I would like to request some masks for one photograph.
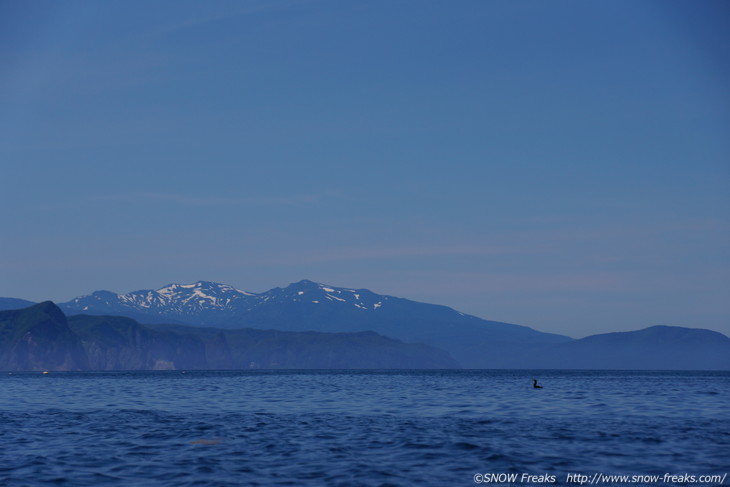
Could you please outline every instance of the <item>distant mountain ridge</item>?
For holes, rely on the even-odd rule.
[[[0,311],[5,310],[11,310],[20,309],[34,305],[37,303],[28,300],[13,298],[8,298],[0,297]]]
[[[607,368],[633,370],[639,369],[720,370],[730,370],[730,338],[716,331],[673,326],[653,326],[641,330],[626,332],[618,332],[594,335],[545,348],[538,358],[546,368],[602,369]]]
[[[207,325],[218,325],[227,323],[245,310],[251,309],[259,300],[260,295],[239,290],[231,286],[205,281],[199,281],[193,284],[170,284],[156,290],[140,290],[124,294],[120,294],[109,291],[96,291],[89,295],[81,296],[59,305],[65,312],[101,315],[117,315],[134,317],[142,322],[153,323],[168,322],[191,323]]]
[[[125,316],[147,324],[184,325],[195,329],[194,335],[208,335],[204,328],[276,330],[283,332],[375,333],[408,343],[419,343],[445,350],[465,368],[707,369],[730,370],[730,338],[714,331],[677,327],[653,327],[638,331],[595,335],[578,340],[563,336],[545,333],[523,326],[485,320],[459,312],[448,307],[377,294],[365,289],[342,288],[304,280],[282,288],[275,288],[263,293],[254,293],[207,281],[199,281],[193,284],[171,284],[156,290],[142,290],[122,295],[106,291],[98,291],[59,305],[68,314]],[[0,310],[4,304],[23,301],[0,297]],[[219,351],[226,355],[225,343],[219,338]]]
[[[253,328],[289,331],[356,332],[373,331],[382,335],[407,342],[425,344],[446,350],[464,366],[470,368],[521,367],[532,353],[546,345],[570,341],[570,337],[540,332],[524,326],[485,320],[462,313],[445,306],[423,303],[375,293],[366,289],[344,288],[303,280],[283,288],[275,288],[263,293],[246,292],[227,285],[204,281],[186,285],[172,284],[156,290],[141,290],[122,295],[101,290],[58,305],[68,314],[83,314],[128,316],[144,323],[169,323],[226,328]]]
[[[205,281],[198,281],[192,284],[170,284],[155,290],[141,290],[123,294],[119,294],[109,291],[96,291],[89,295],[81,296],[59,305],[64,311],[88,314],[123,315],[133,314],[143,316],[148,320],[160,323],[160,318],[167,321],[227,327],[233,326],[232,320],[240,320],[247,314],[261,308],[285,302],[310,302],[314,304],[332,302],[347,303],[362,310],[376,310],[383,305],[383,301],[388,301],[391,297],[378,295],[367,290],[359,290],[333,287],[306,280],[302,280],[285,288],[275,288],[263,293],[254,293],[241,290],[228,285]]]

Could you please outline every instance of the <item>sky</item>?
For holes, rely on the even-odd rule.
[[[666,324],[730,332],[730,6],[726,1],[429,1],[199,1],[84,0],[23,2],[0,0],[0,296],[61,302],[102,288],[121,293],[207,279],[257,293],[304,279],[450,306],[465,313],[575,337]]]

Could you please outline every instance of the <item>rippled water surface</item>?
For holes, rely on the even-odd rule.
[[[555,485],[564,485],[567,473],[662,474],[724,474],[730,471],[730,374],[721,372],[459,371],[361,371],[172,372],[5,374],[0,379],[0,485],[142,486],[311,485],[474,485],[475,473],[523,473],[556,475]],[[532,377],[537,377],[545,389],[532,389]]]

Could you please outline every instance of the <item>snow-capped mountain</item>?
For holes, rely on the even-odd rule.
[[[282,288],[275,288],[263,293],[242,291],[231,286],[204,281],[188,284],[171,284],[156,290],[145,290],[122,294],[100,290],[59,305],[68,314],[119,315],[130,317],[144,323],[171,323],[224,328],[254,328],[287,331],[351,332],[372,331],[408,342],[419,342],[446,349],[466,367],[489,367],[499,361],[502,367],[523,362],[535,347],[567,341],[569,337],[539,332],[528,327],[485,320],[461,313],[448,307],[377,294],[365,289],[343,288],[304,280]]]
[[[146,316],[145,321],[159,322],[161,318],[176,321],[187,321],[186,318],[198,320],[203,315],[211,314],[229,320],[231,315],[241,310],[249,309],[255,302],[257,295],[227,285],[204,281],[199,281],[192,284],[170,284],[156,290],[141,290],[123,294],[119,294],[108,291],[96,291],[89,295],[78,297],[60,306],[65,311],[71,313],[122,315],[131,313]]]
[[[272,303],[287,303],[347,305],[362,310],[376,310],[381,307],[391,299],[389,296],[379,295],[365,289],[339,288],[306,280],[292,284],[285,288],[275,288],[259,295],[259,304],[264,305]]]
[[[389,300],[389,296],[381,296],[366,290],[337,288],[304,280],[284,288],[275,288],[264,293],[254,293],[240,290],[228,285],[205,281],[201,281],[191,284],[171,284],[155,290],[139,290],[124,294],[119,294],[108,291],[96,291],[89,295],[81,296],[60,305],[68,313],[123,315],[133,314],[145,316],[144,322],[158,322],[165,319],[196,324],[215,324],[219,326],[232,327],[247,314],[260,307],[267,308],[272,306],[292,303],[336,305],[343,303],[361,310],[376,310]]]

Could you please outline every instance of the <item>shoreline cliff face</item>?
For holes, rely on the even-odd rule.
[[[0,312],[0,370],[20,370],[39,371],[46,370],[69,371],[88,370],[88,363],[84,349],[80,339],[70,328],[66,317],[60,309],[51,302],[44,302],[37,305],[18,310]]]
[[[87,356],[89,370],[150,370],[197,369],[206,368],[205,344],[200,340],[188,335],[152,330],[128,318],[118,317],[109,318],[90,316],[71,316],[69,320],[70,327],[80,338]]]
[[[284,332],[272,330],[222,330],[187,327],[150,327],[126,317],[78,315],[67,318],[54,303],[46,302],[22,309],[0,312],[0,371],[79,371],[207,369],[288,368],[458,368],[458,364],[444,351],[424,345],[405,343],[370,332],[349,333]]]

